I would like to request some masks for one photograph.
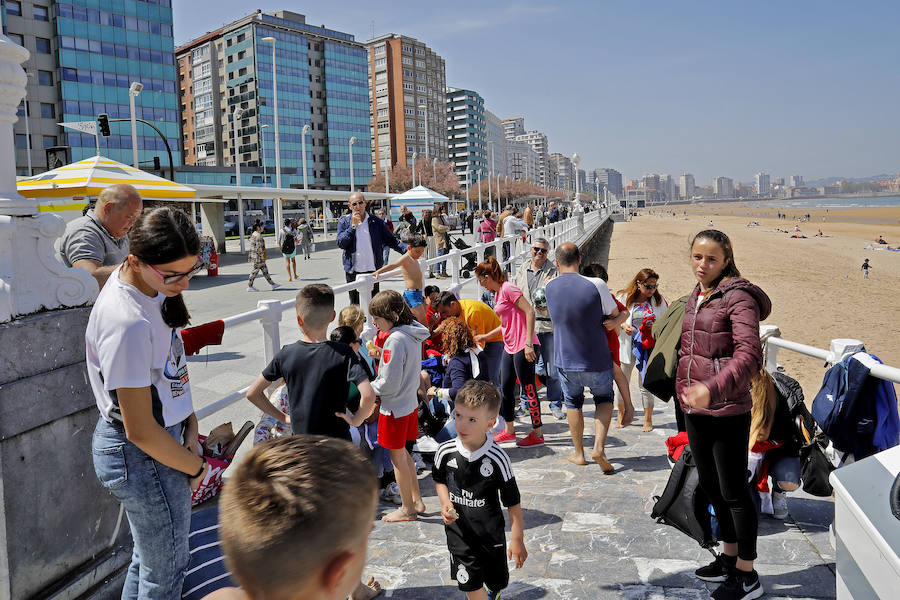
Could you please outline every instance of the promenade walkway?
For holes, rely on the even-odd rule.
[[[710,588],[692,576],[694,568],[709,561],[711,555],[677,530],[655,523],[649,516],[653,495],[661,493],[668,476],[664,439],[675,432],[674,414],[670,403],[660,403],[655,414],[656,430],[643,434],[637,426],[610,432],[608,455],[618,472],[604,477],[598,466],[576,467],[564,459],[571,450],[568,426],[545,413],[546,446],[528,449],[508,448],[522,495],[528,561],[523,569],[511,572],[511,584],[502,597],[509,599],[547,599],[598,600],[609,598],[648,599],[706,599]],[[761,518],[757,568],[769,598],[831,598],[835,597],[834,554],[827,530],[833,516],[833,502],[799,493],[789,496],[790,519],[783,521]],[[385,597],[422,600],[462,597],[450,579],[445,539],[431,477],[426,474],[419,480],[429,513],[414,524],[374,524],[366,573],[376,576],[386,587]],[[283,259],[269,238],[269,270],[283,287],[271,293],[266,283],[258,283],[261,293],[246,293],[247,264],[237,255],[228,256],[218,278],[195,277],[185,297],[195,324],[253,309],[260,298],[290,299],[306,283],[322,282],[334,285],[344,283],[338,250],[321,251],[308,261],[298,260],[301,281],[287,285]],[[195,405],[200,408],[250,383],[264,366],[261,328],[256,324],[247,324],[227,332],[222,346],[208,348],[189,360]],[[201,422],[201,432],[229,419],[238,427],[246,420],[258,420],[259,412],[244,400]],[[299,333],[292,312],[285,312],[281,327],[282,344],[296,340]],[[445,288],[450,280],[425,280]],[[400,282],[388,282],[383,288],[400,289]],[[338,298],[338,310],[348,302],[345,294]],[[639,409],[635,421],[642,421]]]

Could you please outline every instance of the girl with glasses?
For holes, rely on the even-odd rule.
[[[180,210],[164,206],[144,215],[130,233],[130,255],[110,276],[91,312],[85,336],[87,371],[100,416],[91,442],[96,477],[122,504],[131,529],[134,547],[121,598],[164,599],[179,597],[189,560],[188,541],[192,490],[196,489],[208,474],[208,465],[201,455],[184,348],[179,330],[189,323],[189,315],[181,294],[202,265],[197,261],[201,243],[189,217]]]
[[[630,380],[636,363],[634,352],[633,336],[639,329],[645,317],[650,316],[661,317],[666,311],[668,304],[659,291],[659,275],[651,268],[644,268],[637,273],[626,288],[617,292],[616,298],[629,309],[629,319],[624,322],[619,331],[620,361],[626,379]],[[640,371],[638,375],[640,393],[644,411],[644,423],[641,431],[652,431],[652,415],[654,407],[654,396],[643,387]],[[617,428],[622,428],[621,420],[625,405],[624,400],[617,388],[616,393],[618,416]]]

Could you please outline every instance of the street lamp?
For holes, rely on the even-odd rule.
[[[266,187],[267,177],[267,169],[265,153],[265,134],[264,129],[269,127],[269,124],[264,124],[259,126],[260,139],[261,147],[261,156],[262,164],[264,172],[263,183],[263,187]]]
[[[238,134],[238,122],[245,112],[243,108],[235,107],[233,114],[233,129],[234,141],[233,145],[234,155],[234,162],[236,178],[236,188],[241,187],[241,175],[240,166]],[[245,251],[243,208],[242,203],[242,199],[239,193],[237,195],[237,201],[239,216],[239,231],[241,252]]]
[[[412,187],[415,188],[416,186],[416,162],[418,155],[418,153],[414,151],[412,154]]]
[[[32,148],[29,121],[30,117],[28,105],[27,86],[26,87],[26,93],[23,99],[25,114],[24,116],[26,136],[26,147],[27,159],[28,175],[29,177],[33,175],[32,162]],[[27,73],[27,81],[33,79],[34,75],[31,73]]]
[[[575,186],[575,200],[577,204],[579,197],[579,181],[578,168],[581,159],[577,153],[574,153],[572,157],[572,162],[575,168],[574,170]]]
[[[144,85],[139,82],[131,82],[129,90],[129,102],[130,108],[131,130],[132,143],[133,165],[135,168],[139,168],[136,125],[135,104],[135,98],[142,92]]]
[[[301,133],[301,147],[302,159],[303,179],[304,191],[308,193],[308,177],[307,168],[306,145],[306,136],[311,130],[311,126],[307,124],[303,126]],[[307,193],[305,197],[305,209],[307,221],[311,223],[311,220],[309,208],[309,198]]]
[[[466,198],[466,204],[465,202],[466,210],[468,210],[469,206],[469,174],[470,172],[467,166],[465,173]]]
[[[351,193],[354,192],[354,183],[353,160],[353,146],[358,139],[354,136],[349,139],[349,153],[350,175],[350,189]]]
[[[280,151],[279,120],[277,86],[277,78],[275,57],[276,41],[274,37],[269,36],[261,39],[262,42],[272,44],[272,76],[273,92],[274,114],[275,165],[276,175],[276,188],[281,189],[282,185],[281,174]],[[279,197],[276,207],[276,220],[280,222],[281,216],[281,200]]]
[[[433,181],[432,183],[433,187],[436,187],[436,165],[438,161],[437,157],[435,157],[432,162],[433,170]]]

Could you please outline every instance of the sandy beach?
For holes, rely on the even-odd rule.
[[[900,253],[865,248],[882,234],[892,247],[900,246],[900,208],[848,209],[842,220],[843,210],[830,209],[823,224],[820,218],[798,224],[808,239],[794,239],[774,229],[792,230],[796,221],[777,219],[775,207],[748,217],[749,207],[736,205],[709,204],[702,207],[676,207],[678,217],[643,213],[627,223],[615,223],[609,262],[610,286],[613,291],[623,288],[640,268],[651,267],[660,274],[660,290],[668,300],[690,293],[695,283],[688,262],[688,245],[692,236],[713,221],[714,227],[727,233],[734,243],[736,263],[743,275],[763,288],[772,299],[773,311],[766,323],[779,326],[785,339],[828,349],[830,339],[853,338],[864,341],[868,350],[887,364],[900,367],[900,345],[897,338],[900,321]],[[801,382],[808,402],[820,388],[825,369],[819,360],[782,350],[777,358],[788,374]],[[866,257],[872,266],[869,278],[864,281],[860,267]],[[812,237],[820,227],[828,237]],[[746,227],[751,219],[759,222],[760,227]],[[854,222],[861,219],[878,219],[878,223]]]

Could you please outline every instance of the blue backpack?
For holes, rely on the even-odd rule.
[[[876,452],[873,442],[877,415],[875,414],[873,380],[869,375],[869,368],[851,356],[834,365],[826,372],[822,387],[815,397],[812,404],[812,416],[821,429],[830,438],[836,450],[852,453],[857,461]]]

